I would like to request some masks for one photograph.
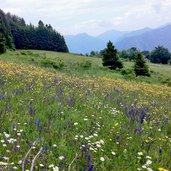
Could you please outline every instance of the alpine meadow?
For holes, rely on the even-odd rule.
[[[116,47],[114,42],[108,40],[102,50],[98,51],[94,49],[88,53],[73,53],[69,52],[70,49],[65,41],[65,37],[55,30],[50,24],[46,24],[40,19],[37,27],[32,24],[26,24],[24,19],[12,14],[0,10],[0,171],[111,171],[171,171],[171,54],[168,49],[163,44],[159,44],[152,50],[140,49],[135,46],[128,49],[121,50]]]

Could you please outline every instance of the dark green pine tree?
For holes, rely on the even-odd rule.
[[[135,59],[134,70],[136,76],[150,76],[149,69],[143,56],[141,53],[138,53]]]
[[[2,54],[6,52],[5,38],[3,34],[0,34],[0,54]]]
[[[122,63],[119,59],[119,56],[117,50],[113,45],[111,41],[110,40],[107,44],[107,48],[104,50],[103,55],[102,62],[103,60],[103,66],[106,66],[110,68],[110,69],[123,68],[123,64]]]

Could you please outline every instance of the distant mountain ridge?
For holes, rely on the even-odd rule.
[[[102,50],[100,49],[104,49],[105,45],[105,42],[102,40],[96,37],[91,36],[85,33],[80,33],[82,34],[72,35],[68,35],[64,36],[65,40],[70,52],[77,53],[88,53],[92,51],[93,49],[97,51]]]
[[[111,30],[103,33],[97,36],[91,36],[85,33],[76,35],[68,35],[64,36],[70,52],[79,53],[88,53],[94,50],[95,51],[99,51],[105,48],[107,42],[110,40],[113,42],[117,49],[121,50],[128,49],[132,47],[135,47],[140,50],[149,50],[149,51],[153,50],[156,46],[160,45],[165,47],[169,49],[170,52],[171,50],[171,23],[168,24],[170,25],[166,25],[156,28],[157,29],[145,28],[133,31],[125,31]]]
[[[135,47],[141,50],[147,50],[151,51],[152,50],[157,46],[159,45],[164,46],[164,47],[169,49],[170,52],[171,50],[171,25],[167,25],[167,26],[156,29],[153,29],[146,31],[143,33],[139,35],[127,37],[123,39],[120,41],[116,42],[116,47],[121,50],[126,49],[128,49],[132,47]]]

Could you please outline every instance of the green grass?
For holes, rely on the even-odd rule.
[[[46,51],[42,51],[34,50],[35,51],[27,50],[19,50],[21,51],[9,52],[0,56],[0,59],[17,62],[18,63],[32,64],[36,66],[44,67],[48,67],[48,68],[60,70],[62,72],[70,74],[75,74],[78,76],[87,75],[97,77],[106,77],[115,79],[120,78],[118,79],[134,80],[134,81],[151,83],[160,84],[164,84],[170,86],[171,86],[171,66],[169,65],[156,64],[148,63],[151,73],[151,77],[135,77],[133,70],[133,62],[124,62],[124,69],[122,70],[128,70],[130,71],[126,74],[122,74],[122,72],[118,71],[112,71],[107,68],[102,67],[102,60],[99,58],[95,58],[66,53],[59,53]],[[49,63],[54,63],[52,64]]]
[[[33,159],[42,146],[43,149],[35,161],[34,170],[53,170],[52,164],[60,168],[60,170],[68,170],[71,163],[71,170],[81,171],[84,170],[106,171],[110,170],[117,171],[135,171],[139,169],[146,171],[143,167],[157,171],[159,167],[171,170],[170,158],[171,152],[170,148],[171,144],[171,112],[170,108],[171,104],[171,89],[166,83],[162,83],[158,78],[166,79],[171,77],[168,73],[171,66],[157,65],[150,64],[150,68],[153,72],[151,78],[136,78],[132,75],[123,75],[118,71],[111,71],[101,66],[101,59],[78,56],[70,54],[41,51],[17,51],[13,52],[9,52],[0,56],[0,161],[0,169],[5,171],[14,170],[22,170],[22,163],[28,150],[33,146],[33,142],[37,142],[25,161],[25,170],[30,168]],[[130,69],[133,63],[125,62],[126,69]],[[140,82],[150,82],[150,84]]]

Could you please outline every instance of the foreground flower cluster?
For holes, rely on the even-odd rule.
[[[171,88],[154,85],[102,78],[94,78],[88,77],[84,78],[71,75],[63,74],[59,72],[52,72],[41,68],[0,61],[0,170],[22,170],[23,165],[25,170],[30,170],[31,166],[36,170],[86,170],[90,171],[95,170],[146,170],[150,171],[155,170],[171,170],[171,166],[170,162],[171,158],[171,124],[170,120],[171,116]]]

